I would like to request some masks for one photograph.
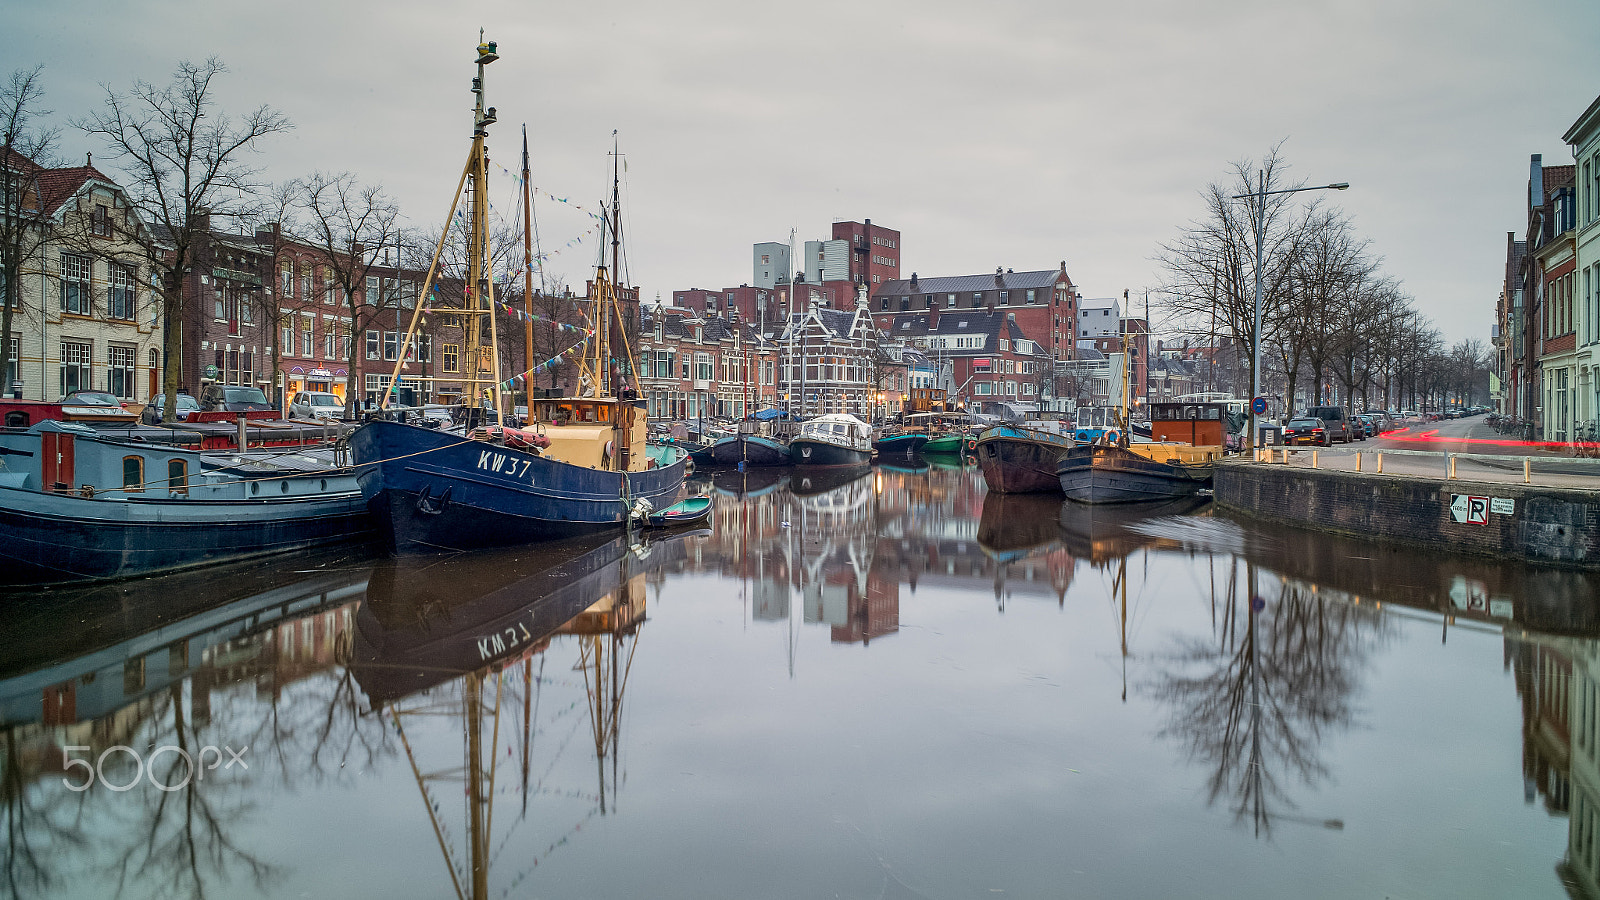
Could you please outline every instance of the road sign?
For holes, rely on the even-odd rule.
[[[1452,502],[1450,507],[1452,518],[1457,522],[1471,524],[1486,525],[1489,512],[1489,498],[1484,496],[1452,495]]]
[[[1257,397],[1252,400],[1251,407],[1252,412],[1257,416],[1266,414],[1268,406],[1266,397]]]

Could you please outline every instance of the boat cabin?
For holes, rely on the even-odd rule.
[[[1226,434],[1226,404],[1219,402],[1150,403],[1151,440],[1190,444],[1196,446],[1224,446]]]
[[[908,414],[915,413],[944,413],[947,409],[947,399],[945,390],[934,388],[911,388],[903,407],[903,412]]]
[[[647,450],[647,416],[642,402],[630,402],[609,398],[568,398],[533,399],[529,405],[530,426],[549,440],[549,446],[541,450],[541,455],[560,461],[592,468],[617,471],[642,471],[652,466]]]

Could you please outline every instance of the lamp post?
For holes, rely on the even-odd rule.
[[[1348,182],[1266,191],[1264,184],[1264,171],[1258,171],[1258,186],[1255,192],[1232,196],[1234,200],[1256,200],[1255,242],[1256,247],[1252,349],[1253,358],[1250,430],[1246,446],[1254,450],[1258,431],[1258,417],[1255,401],[1261,394],[1261,327],[1263,280],[1262,274],[1265,221],[1265,196],[1315,190],[1348,190]]]

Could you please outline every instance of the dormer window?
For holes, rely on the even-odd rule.
[[[111,224],[108,206],[96,204],[91,219],[91,230],[94,235],[104,237],[111,237]]]

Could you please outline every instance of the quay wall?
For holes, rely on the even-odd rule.
[[[1496,484],[1399,475],[1353,473],[1230,460],[1215,467],[1214,498],[1219,507],[1260,519],[1415,546],[1442,548],[1456,552],[1564,566],[1600,569],[1600,492],[1519,484]],[[1457,521],[1457,512],[1470,505],[1475,513],[1469,522]],[[1492,502],[1467,504],[1460,497],[1480,497]]]

